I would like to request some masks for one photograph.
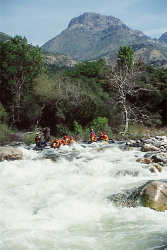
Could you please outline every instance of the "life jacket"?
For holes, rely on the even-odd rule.
[[[65,145],[65,140],[64,139],[60,139],[59,141],[60,145]]]
[[[35,138],[35,142],[40,142],[41,137],[39,136],[41,135],[37,135]]]
[[[66,136],[64,136],[64,140],[66,145],[68,145],[70,142],[69,138]]]
[[[93,142],[96,142],[97,140],[96,135],[92,135],[94,136],[90,136],[90,140]]]
[[[58,139],[54,139],[51,145],[51,147],[55,148],[59,148],[60,146],[59,140]]]
[[[103,139],[106,141],[110,140],[109,139],[107,135],[105,134],[103,134]]]

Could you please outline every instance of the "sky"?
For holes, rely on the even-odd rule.
[[[0,0],[0,31],[12,36],[19,35],[28,39],[28,43],[41,46],[45,43],[59,34],[67,28],[68,24],[72,18],[79,16],[86,12],[92,12],[104,15],[111,16],[118,18],[131,28],[142,31],[146,35],[152,38],[158,38],[165,32],[167,32],[167,0]]]

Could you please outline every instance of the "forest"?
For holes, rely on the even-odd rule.
[[[141,58],[135,58],[133,50],[128,46],[120,47],[118,54],[116,63],[112,65],[107,65],[105,60],[101,59],[97,61],[84,61],[79,63],[72,67],[59,67],[52,65],[46,64],[45,58],[41,48],[28,44],[25,37],[16,36],[6,41],[0,42],[0,142],[6,139],[13,131],[35,131],[37,128],[50,127],[52,136],[59,136],[73,134],[81,138],[85,138],[91,127],[97,131],[104,130],[112,136],[113,133],[127,133],[131,126],[144,126],[150,128],[161,128],[166,126],[167,120],[167,69],[155,67],[151,65],[146,65]]]

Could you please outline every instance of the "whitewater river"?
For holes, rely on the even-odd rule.
[[[69,147],[65,146],[60,149],[49,149],[38,152],[20,147],[24,155],[24,160],[0,162],[0,250],[122,250],[167,249],[167,212],[159,212],[143,207],[130,208],[126,207],[117,207],[108,198],[109,196],[137,186],[144,183],[149,180],[163,179],[167,179],[167,171],[152,173],[140,163],[136,163],[136,159],[144,154],[137,149],[122,150],[120,145],[114,143],[109,145],[91,144],[80,144]]]

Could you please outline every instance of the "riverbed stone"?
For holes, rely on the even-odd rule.
[[[135,161],[138,162],[146,164],[149,164],[153,162],[151,159],[147,158],[139,158]]]
[[[141,149],[142,152],[155,151],[159,151],[159,148],[153,145],[149,144],[145,144]]]
[[[152,158],[153,162],[157,163],[160,162],[164,162],[162,163],[167,164],[167,153],[160,153],[152,155],[151,160]]]
[[[159,181],[152,181],[152,182],[146,185],[143,190],[141,195],[141,199],[144,206],[147,207],[154,209],[158,211],[163,211],[167,210],[167,182]]]
[[[23,159],[23,152],[19,149],[14,147],[8,146],[3,146],[5,147],[0,147],[0,161],[7,160],[19,160]]]

